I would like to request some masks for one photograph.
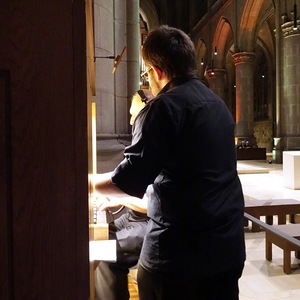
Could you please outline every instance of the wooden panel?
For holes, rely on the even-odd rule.
[[[12,260],[12,246],[11,217],[11,168],[10,145],[10,105],[11,101],[10,94],[10,87],[9,72],[0,69],[0,243],[1,247],[0,264],[0,299],[12,299],[12,283],[13,283],[11,270]]]
[[[93,164],[92,157],[92,153],[89,152],[88,145],[90,143],[91,137],[88,131],[88,124],[91,119],[91,114],[88,108],[91,104],[91,88],[87,83],[87,69],[86,30],[86,3],[82,0],[73,0],[73,22],[72,26],[73,34],[73,62],[74,68],[73,70],[74,80],[73,84],[75,109],[74,114],[75,156],[76,164],[75,176],[76,180],[75,182],[76,198],[73,204],[76,215],[76,257],[73,262],[77,264],[76,275],[76,289],[73,294],[74,299],[90,299],[89,254],[89,250],[88,246],[89,240],[89,208],[88,197],[90,190],[88,179],[88,175]],[[69,296],[66,298],[73,298]]]
[[[8,101],[3,99],[3,77],[0,86],[1,112],[5,111],[5,118],[10,120],[10,127],[1,117],[1,145],[11,143],[10,153],[1,149],[1,177],[6,177],[1,183],[1,213],[1,237],[0,258],[9,258],[0,269],[1,288],[0,293],[0,300],[39,299],[89,299],[88,214],[88,163],[87,106],[86,53],[85,0],[74,0],[28,1],[0,1],[0,69],[9,70],[11,85],[9,116],[5,105]],[[12,163],[2,168],[5,161]]]

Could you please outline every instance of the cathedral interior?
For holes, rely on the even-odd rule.
[[[196,47],[198,63],[198,78],[203,81],[224,100],[236,120],[236,138],[238,145],[246,141],[251,147],[265,148],[267,153],[271,153],[273,163],[282,163],[282,151],[300,149],[299,69],[299,27],[297,17],[297,1],[288,0],[280,1],[232,1],[218,0],[167,1],[147,0],[122,2],[118,1],[109,2],[96,0],[94,4],[95,29],[95,54],[101,56],[117,55],[126,46],[125,54],[114,76],[108,76],[113,62],[103,59],[96,59],[96,95],[94,99],[98,108],[97,135],[99,158],[99,172],[108,170],[105,161],[107,157],[118,160],[117,152],[130,133],[128,110],[131,97],[138,88],[147,88],[139,78],[144,69],[139,53],[148,31],[162,24],[177,27],[189,34]]]
[[[94,239],[91,198],[93,187],[92,174],[110,171],[123,159],[123,150],[131,141],[130,106],[133,95],[140,89],[147,91],[148,84],[141,76],[145,69],[140,53],[148,33],[162,24],[180,28],[189,35],[195,46],[198,65],[197,76],[225,102],[236,123],[235,140],[238,149],[245,146],[256,153],[251,160],[237,160],[237,167],[246,200],[300,199],[300,188],[288,188],[283,185],[285,171],[283,161],[285,152],[300,151],[300,0],[58,0],[44,1],[0,0],[0,240],[0,300],[15,300],[92,299],[92,270],[88,244]],[[265,259],[265,231],[253,232],[249,226],[245,231],[247,254],[245,269],[240,282],[240,299],[300,300],[300,276],[299,259],[292,256],[292,273],[287,275],[283,270],[283,251],[274,246],[272,262]],[[258,150],[264,150],[264,159],[255,160]],[[299,180],[299,165],[293,181]]]
[[[96,0],[95,19],[98,19],[97,15],[106,14],[107,25],[102,23],[99,16],[99,26],[95,23],[95,32],[101,28],[102,34],[107,26],[114,32],[114,40],[101,39],[101,35],[96,34],[95,51],[102,55],[113,55],[114,51],[119,54],[126,45],[125,56],[114,76],[109,79],[108,75],[112,66],[111,62],[96,61],[97,92],[93,98],[98,108],[97,117],[97,172],[111,171],[123,157],[123,150],[130,140],[130,129],[128,112],[132,96],[138,88],[147,89],[147,83],[139,77],[146,70],[139,54],[148,32],[162,24],[180,28],[190,36],[195,45],[198,62],[198,78],[204,82],[225,101],[236,122],[236,140],[237,148],[246,144],[253,150],[265,149],[266,157],[262,160],[254,155],[248,162],[238,160],[238,169],[246,199],[277,199],[288,198],[300,200],[299,190],[291,190],[282,186],[283,174],[283,151],[296,151],[300,149],[300,71],[299,66],[300,40],[300,22],[297,18],[297,6],[300,7],[300,2],[291,0],[192,0],[188,1],[180,0],[150,0],[130,1],[123,2],[115,1],[113,7],[104,6],[108,2]],[[271,263],[264,260],[265,243],[264,232],[254,233],[246,229],[247,260],[240,284],[240,300],[257,299],[298,299],[300,294],[299,286],[296,282],[299,278],[299,258],[292,259],[293,273],[291,277],[285,275],[278,265],[282,265],[282,253],[280,248],[273,248],[273,259]],[[125,12],[121,21],[119,11]],[[137,28],[130,27],[134,21]],[[132,299],[137,299],[133,291]],[[128,30],[136,32],[129,34]],[[135,20],[133,15],[135,9]]]

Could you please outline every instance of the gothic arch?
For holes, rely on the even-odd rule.
[[[232,54],[232,50],[234,47],[234,35],[232,27],[229,21],[225,17],[221,17],[218,23],[213,37],[213,41],[211,47],[213,48],[212,50],[214,63],[214,67],[217,69],[223,70],[225,78],[224,90],[223,99],[234,116],[235,108],[235,93],[234,89],[235,75],[235,71],[233,63]]]
[[[276,92],[275,89],[275,36],[273,31],[275,27],[274,7],[272,3],[270,3],[263,13],[258,22],[256,30],[257,30],[257,36],[255,42],[255,46],[254,50],[257,55],[255,63],[255,69],[254,71],[256,75],[254,83],[254,118],[256,121],[263,120],[270,120],[274,117],[275,97]]]
[[[239,50],[242,51],[248,51],[252,52],[254,49],[255,30],[257,23],[258,18],[262,7],[265,1],[263,0],[247,0],[243,12],[241,19],[240,26],[240,33],[239,35],[240,39],[238,45]]]
[[[213,47],[212,52],[216,50],[217,55],[214,55],[215,65],[218,68],[224,68],[224,64],[227,53],[231,46],[233,42],[233,31],[230,24],[228,20],[224,18],[221,18],[216,28],[215,34],[214,35],[212,47]]]
[[[140,13],[144,21],[147,23],[148,29],[150,31],[154,29],[159,26],[159,20],[158,15],[156,9],[153,4],[151,0],[140,0]]]
[[[198,67],[198,72],[197,74],[199,79],[203,81],[204,81],[204,74],[207,64],[208,59],[207,58],[207,46],[203,39],[199,39],[197,42],[196,47],[196,51]]]

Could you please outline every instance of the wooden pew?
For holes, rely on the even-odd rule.
[[[258,219],[262,216],[266,216],[266,223],[272,226],[273,222],[273,216],[276,215],[278,216],[278,224],[286,224],[286,219],[288,214],[290,217],[290,222],[293,223],[295,222],[295,214],[300,214],[300,201],[293,199],[272,199],[262,200],[254,199],[250,199],[245,201],[245,212],[253,216]],[[252,223],[252,231],[257,232],[261,229],[256,223]],[[244,226],[247,227],[247,219]]]
[[[296,257],[300,259],[300,224],[269,225],[263,222],[247,213],[244,213],[244,217],[250,221],[256,224],[264,229],[266,234],[265,237],[266,247],[265,251],[266,259],[271,262],[272,258],[272,244],[276,245],[283,250],[283,270],[285,274],[291,274],[291,251],[295,251]]]

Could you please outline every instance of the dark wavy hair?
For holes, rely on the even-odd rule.
[[[195,49],[194,45],[188,35],[181,30],[176,28],[170,27],[166,25],[163,25],[149,33],[143,45],[142,51],[142,55],[146,64],[156,66],[166,73],[166,75],[172,78],[175,77],[182,77],[195,74],[197,69],[197,65]]]

